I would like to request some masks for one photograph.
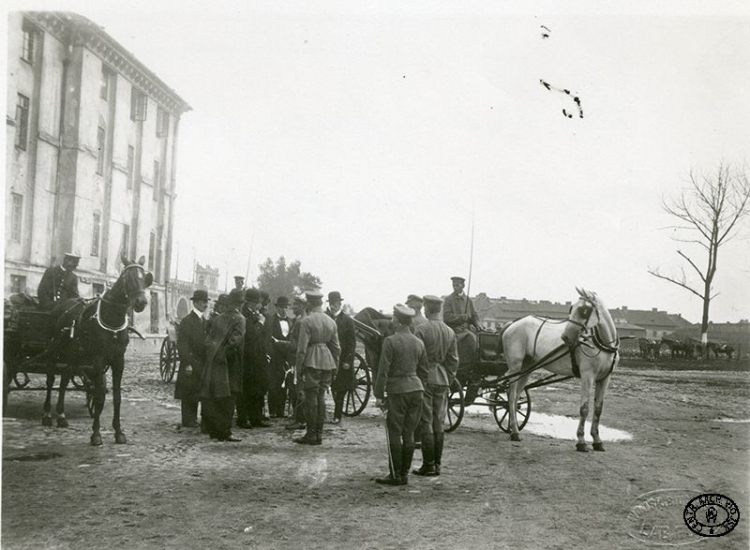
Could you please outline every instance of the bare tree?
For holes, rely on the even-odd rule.
[[[701,330],[701,342],[705,354],[708,335],[709,311],[710,301],[719,294],[713,294],[712,284],[718,267],[719,248],[736,236],[742,224],[750,213],[750,183],[744,170],[733,169],[729,164],[721,163],[714,174],[699,174],[691,169],[689,185],[676,196],[662,199],[662,207],[665,212],[679,220],[678,224],[669,228],[676,230],[673,240],[690,244],[692,248],[698,247],[698,252],[690,253],[677,249],[677,254],[691,267],[688,271],[697,274],[699,282],[688,276],[683,265],[680,278],[661,274],[659,268],[647,270],[650,274],[681,287],[702,299],[703,307]]]

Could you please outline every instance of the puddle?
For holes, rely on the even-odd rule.
[[[720,418],[716,419],[713,419],[712,422],[735,423],[750,423],[750,419],[744,419],[724,418]]]
[[[8,461],[42,461],[62,457],[63,455],[59,453],[55,452],[41,452],[39,453],[35,453],[29,454],[4,457],[3,460]]]

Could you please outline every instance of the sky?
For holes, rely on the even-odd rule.
[[[576,286],[597,292],[608,307],[657,308],[700,322],[702,303],[687,291],[649,275],[648,269],[680,275],[678,248],[705,262],[699,250],[671,240],[673,222],[661,209],[661,199],[682,192],[692,170],[713,172],[720,162],[748,167],[750,112],[750,7],[747,2],[665,1],[632,6],[622,2],[451,2],[187,1],[85,2],[10,2],[6,9],[70,10],[90,18],[135,55],[193,107],[180,122],[175,231],[176,273],[188,280],[194,260],[220,269],[222,275],[258,274],[258,263],[282,256],[321,278],[324,291],[338,290],[355,310],[367,306],[387,310],[410,294],[448,294],[452,275],[466,276],[470,295],[564,302],[577,299]],[[711,311],[714,323],[750,319],[750,227],[746,225],[735,239],[721,248]],[[572,99],[579,97],[583,118]]]

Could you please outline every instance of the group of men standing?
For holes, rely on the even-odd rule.
[[[181,400],[182,427],[198,427],[198,407],[201,402],[201,430],[218,441],[240,441],[232,432],[232,426],[243,429],[269,427],[270,418],[285,418],[287,403],[293,408],[293,421],[287,429],[306,429],[306,434],[295,442],[316,445],[322,442],[322,426],[325,416],[324,396],[333,383],[335,408],[333,422],[341,422],[344,398],[354,383],[353,363],[356,343],[353,320],[342,311],[342,299],[339,292],[329,292],[327,309],[323,312],[323,295],[318,291],[307,292],[304,297],[295,297],[292,303],[284,295],[276,298],[273,314],[268,312],[270,297],[256,288],[243,289],[241,277],[236,277],[236,288],[227,294],[220,295],[210,316],[206,315],[209,299],[206,291],[196,290],[192,296],[193,310],[180,321],[177,343],[180,360],[174,397]],[[263,415],[267,399],[269,417]]]

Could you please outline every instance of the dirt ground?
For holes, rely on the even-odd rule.
[[[490,416],[471,413],[447,440],[441,477],[410,477],[409,486],[392,488],[377,485],[372,480],[387,473],[384,420],[372,402],[362,415],[327,427],[322,447],[298,446],[291,441],[295,433],[283,429],[284,420],[274,420],[272,428],[237,431],[242,443],[214,443],[194,429],[179,429],[179,403],[172,399],[173,386],[159,380],[157,355],[128,352],[122,415],[128,443],[116,446],[111,428],[111,394],[104,411],[104,447],[89,446],[91,424],[82,392],[69,393],[67,412],[72,427],[65,429],[41,426],[43,392],[12,392],[3,422],[2,503],[2,548],[44,548],[424,548],[603,549],[703,543],[715,548],[747,548],[749,539],[750,372],[719,370],[725,363],[679,365],[625,360],[614,374],[605,403],[602,425],[632,434],[632,439],[605,442],[606,452],[577,453],[574,447],[574,428],[553,438],[522,431],[523,441],[512,444]],[[730,534],[712,540],[692,534],[681,519],[686,502],[701,493],[720,493],[734,500],[740,508],[741,522]],[[577,415],[579,389],[574,380],[531,391],[532,412],[571,418]]]

